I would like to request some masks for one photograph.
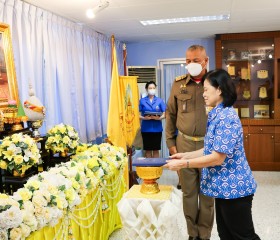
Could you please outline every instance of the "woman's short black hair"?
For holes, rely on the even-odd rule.
[[[223,98],[223,103],[224,107],[228,107],[233,105],[235,102],[237,98],[237,94],[235,86],[233,81],[228,73],[228,72],[223,69],[217,69],[208,72],[203,76],[202,83],[206,80],[210,81],[210,85],[221,90],[221,95]]]
[[[151,85],[152,84],[156,86],[154,87],[157,87],[156,83],[154,81],[150,81],[146,83],[145,88],[147,90],[150,84]]]

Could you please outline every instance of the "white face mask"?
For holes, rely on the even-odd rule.
[[[148,89],[148,94],[152,96],[154,96],[156,92],[156,90],[154,89]]]
[[[196,77],[194,76],[198,76],[201,73],[203,69],[201,65],[202,64],[196,63],[190,63],[187,65],[187,69],[190,75]]]

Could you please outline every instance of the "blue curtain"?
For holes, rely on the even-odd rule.
[[[41,133],[43,133],[56,124],[63,123],[72,125],[78,131],[82,141],[91,141],[106,134],[111,75],[111,38],[96,32],[92,29],[88,28],[24,2],[17,0],[0,0],[0,21],[10,25],[12,35],[13,51],[20,99],[22,102],[28,98],[28,93],[29,83],[31,83],[35,91],[35,95],[41,100],[46,108],[46,119],[44,125],[41,129]],[[119,73],[123,74],[122,44],[116,40],[116,48],[118,53]]]

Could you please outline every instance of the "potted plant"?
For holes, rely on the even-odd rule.
[[[37,165],[41,156],[38,148],[35,141],[29,136],[21,133],[18,133],[4,138],[0,147],[0,168],[7,170],[15,176],[24,176],[26,170],[30,168],[35,165]]]

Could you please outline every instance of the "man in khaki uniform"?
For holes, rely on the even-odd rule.
[[[207,117],[203,95],[203,86],[201,82],[201,78],[207,72],[206,67],[208,62],[208,58],[204,47],[199,45],[193,45],[187,49],[186,56],[186,63],[189,74],[181,76],[176,78],[172,86],[171,93],[167,104],[166,119],[166,140],[169,151],[172,155],[178,152],[188,152],[197,150],[203,148],[204,144],[204,136],[206,132],[206,127]],[[214,216],[214,199],[200,194],[200,179],[201,169],[189,169],[186,168],[181,170],[179,175],[183,193],[183,202],[184,212],[187,223],[188,232],[189,236],[189,240],[210,239]]]

